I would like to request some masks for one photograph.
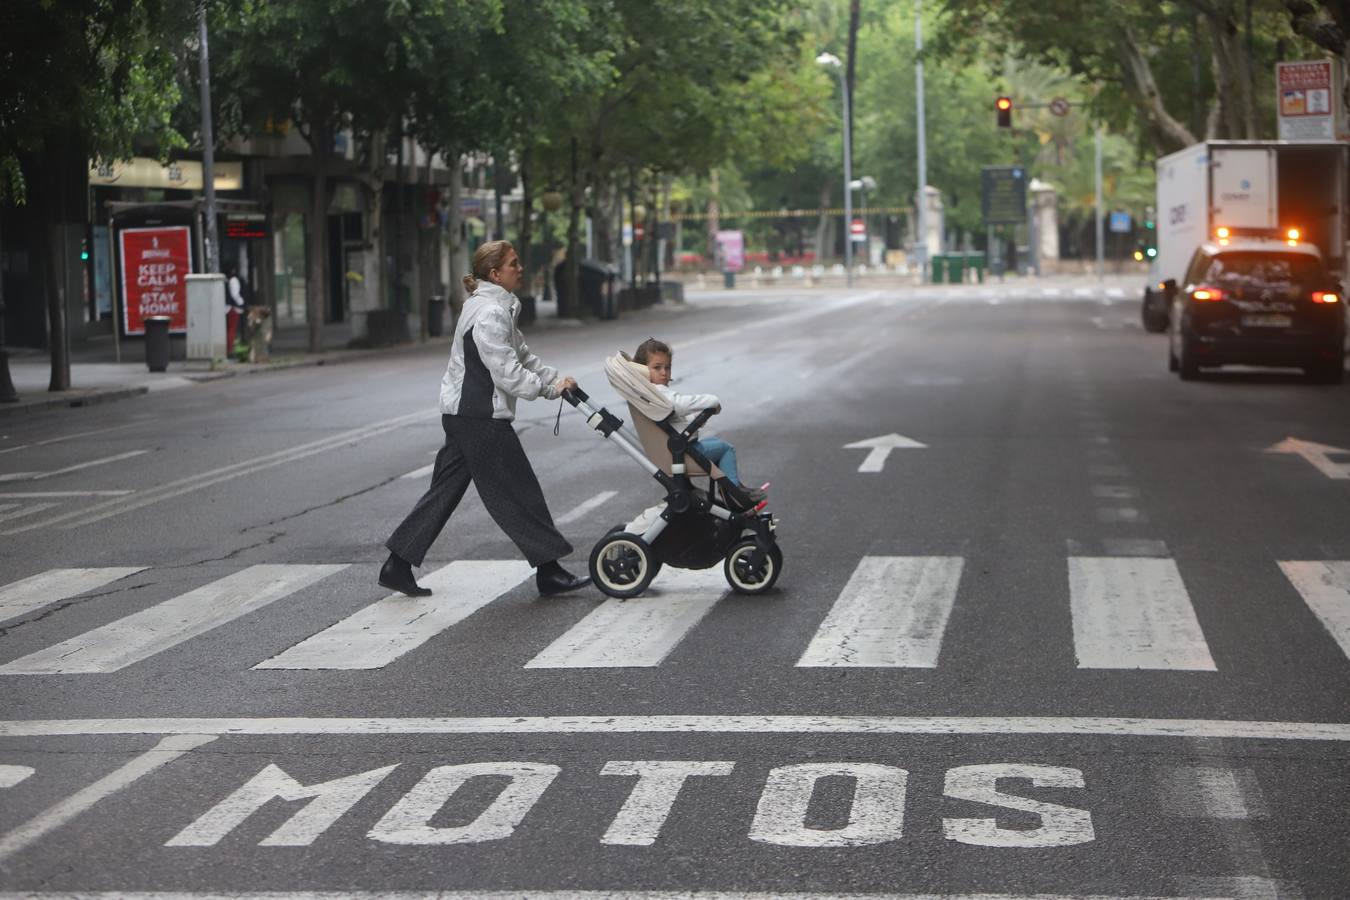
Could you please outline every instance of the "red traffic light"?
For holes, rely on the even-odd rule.
[[[1011,128],[1011,117],[1013,102],[1010,97],[1002,96],[996,99],[995,105],[997,113],[997,125],[1001,128]]]
[[[1012,102],[1010,98],[1006,97],[999,97],[996,101],[996,107],[1000,110],[1010,110],[1012,107]]]

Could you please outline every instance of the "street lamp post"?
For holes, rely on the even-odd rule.
[[[922,3],[916,3],[915,8],[916,107],[918,192],[916,198],[916,227],[919,239],[915,247],[920,281],[925,281],[928,252],[927,234],[926,155],[925,111],[924,104],[925,96],[922,54]]]
[[[819,55],[816,59],[816,63],[835,68],[839,74],[843,103],[843,145],[844,167],[844,232],[846,283],[848,287],[852,287],[853,281],[851,219],[852,215],[851,184],[853,180],[851,166],[851,131],[848,87],[841,60],[833,54],[826,52]]]

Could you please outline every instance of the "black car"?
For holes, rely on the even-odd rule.
[[[1316,245],[1295,241],[1237,237],[1201,245],[1191,259],[1182,288],[1169,281],[1163,286],[1171,301],[1169,324],[1169,370],[1178,372],[1183,381],[1196,378],[1201,369],[1233,364],[1300,367],[1316,382],[1342,383],[1346,323],[1345,300],[1341,286],[1330,278]]]

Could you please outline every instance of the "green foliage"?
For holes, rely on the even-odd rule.
[[[172,112],[181,97],[177,81],[177,55],[192,32],[191,8],[163,0],[7,0],[0,10],[0,127],[0,198],[24,202],[30,176],[24,161],[36,161],[61,141],[96,158],[128,158],[141,145],[160,155],[185,142],[171,125]]]

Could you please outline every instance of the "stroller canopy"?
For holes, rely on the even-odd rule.
[[[638,412],[650,419],[659,422],[670,416],[673,411],[672,403],[651,383],[648,366],[633,361],[625,352],[621,351],[606,359],[604,366],[606,375],[613,389]]]

